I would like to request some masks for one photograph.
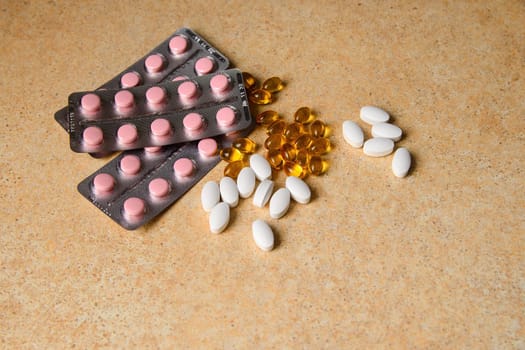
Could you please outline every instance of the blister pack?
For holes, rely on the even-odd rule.
[[[136,86],[157,84],[165,81],[169,81],[208,74],[229,68],[229,59],[221,53],[195,32],[188,28],[181,28],[143,57],[97,89],[116,89],[136,87]],[[64,129],[68,130],[68,119],[67,106],[55,112],[55,119]]]
[[[236,68],[212,74],[174,82],[151,86],[141,86],[129,89],[113,90],[101,90],[71,94],[69,98],[69,124],[71,149],[77,152],[103,152],[134,149],[150,146],[158,146],[186,142],[228,133],[247,128],[251,123],[248,100],[244,85],[241,71]]]
[[[120,225],[126,229],[133,230],[148,222],[167,208],[178,199],[211,170],[220,160],[218,153],[218,147],[228,147],[233,139],[247,135],[253,128],[253,123],[246,129],[235,133],[214,138],[209,138],[182,144],[128,151],[123,152],[101,168],[85,179],[78,186],[78,191],[98,208]]]

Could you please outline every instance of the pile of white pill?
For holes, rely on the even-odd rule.
[[[223,177],[220,182],[210,181],[203,186],[201,194],[202,208],[209,213],[209,226],[212,233],[218,234],[225,230],[230,220],[230,210],[239,204],[239,198],[248,198],[253,195],[253,204],[262,209],[269,203],[270,218],[279,219],[287,213],[292,199],[297,202],[303,204],[309,203],[311,196],[311,191],[309,187],[302,179],[292,176],[286,177],[285,187],[279,189],[274,192],[275,183],[272,179],[271,166],[265,158],[258,154],[252,154],[249,160],[249,165],[241,170],[236,181],[229,177]],[[265,251],[271,251],[274,246],[274,234],[270,226],[266,221],[259,219],[252,223],[252,234],[256,246]],[[258,179],[259,184],[255,186]]]
[[[360,119],[371,126],[371,132],[372,138],[365,141],[363,131],[357,123],[349,120],[343,122],[343,139],[354,148],[359,148],[363,147],[364,154],[373,157],[381,157],[389,155],[393,152],[395,142],[399,141],[403,134],[402,130],[397,126],[389,122],[390,116],[387,112],[380,108],[372,106],[363,106],[360,111]],[[409,172],[411,165],[411,156],[408,150],[403,147],[399,147],[395,152],[392,161],[392,170],[395,176],[400,177],[405,177]]]

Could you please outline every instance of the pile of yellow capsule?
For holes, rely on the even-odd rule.
[[[323,121],[314,118],[315,116],[309,107],[301,107],[294,113],[294,122],[288,124],[281,118],[277,112],[271,110],[265,111],[257,115],[256,122],[266,128],[267,139],[264,142],[264,146],[267,151],[265,156],[273,169],[278,170],[283,169],[287,176],[294,176],[303,178],[310,174],[315,175],[320,175],[326,172],[328,168],[328,163],[322,156],[331,151],[331,144],[328,138],[328,129]]]
[[[264,148],[267,150],[265,156],[274,170],[283,170],[287,176],[295,176],[303,179],[310,174],[318,176],[326,172],[328,168],[328,162],[322,157],[331,150],[331,144],[328,138],[326,125],[320,120],[316,119],[309,107],[301,107],[294,113],[294,122],[286,123],[277,112],[271,110],[265,111],[257,115],[256,122],[266,128],[267,137],[264,142]],[[224,175],[236,178],[243,167],[249,166],[249,156],[254,153],[257,147],[256,143],[248,138],[238,138],[232,142],[231,147],[223,148],[220,152],[221,159],[229,163],[224,170]]]
[[[263,145],[266,150],[266,158],[275,171],[283,170],[287,176],[295,176],[303,179],[310,174],[318,176],[326,172],[328,168],[328,162],[322,157],[332,149],[328,136],[329,132],[326,124],[317,118],[309,107],[301,107],[294,113],[294,121],[290,123],[285,122],[277,112],[271,110],[263,111],[256,116],[256,123],[264,127],[267,135]],[[220,152],[220,158],[228,163],[224,170],[224,175],[235,179],[243,168],[249,165],[249,158],[256,150],[257,144],[249,138],[238,138],[232,142],[231,147],[223,148]],[[284,84],[279,77],[272,77],[264,81],[261,86],[251,74],[243,72],[243,77],[250,102],[259,105],[266,105],[273,102],[273,96],[284,88]]]

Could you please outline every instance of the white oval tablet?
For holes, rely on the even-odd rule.
[[[264,221],[259,219],[260,220],[255,220],[252,224],[252,232],[255,243],[261,250],[267,251],[271,251],[274,246],[274,235],[272,230],[270,226]]]
[[[374,138],[367,140],[364,144],[363,151],[366,155],[374,157],[380,157],[385,156],[392,153],[394,147],[394,143],[391,139],[383,138]]]
[[[360,118],[365,122],[372,125],[378,123],[383,122],[387,122],[390,118],[389,114],[387,112],[380,108],[372,106],[365,106],[361,108],[360,113]]]
[[[266,179],[261,182],[258,186],[256,190],[254,195],[253,204],[260,208],[264,207],[270,198],[272,193],[274,184],[272,180]]]
[[[395,176],[400,177],[400,178],[405,177],[410,169],[411,165],[411,156],[409,152],[406,148],[398,148],[394,154],[392,161],[392,170]]]
[[[231,207],[236,207],[239,202],[239,194],[236,182],[232,178],[228,177],[223,177],[221,180],[219,185],[221,198],[226,203]]]
[[[402,130],[397,126],[393,124],[387,123],[377,123],[373,125],[371,129],[371,133],[373,137],[378,137],[391,139],[394,141],[398,141],[401,139],[402,135]]]
[[[285,215],[289,208],[290,202],[290,191],[285,188],[281,188],[275,192],[272,196],[270,200],[269,206],[270,216],[275,219],[278,219]]]
[[[209,226],[211,232],[217,234],[222,232],[227,226],[229,222],[230,218],[230,206],[224,202],[220,202],[213,207],[210,214],[209,219]]]
[[[343,123],[343,136],[345,141],[355,148],[358,148],[362,147],[364,140],[364,135],[362,130],[360,126],[356,123],[352,121],[348,120]]]
[[[287,176],[285,183],[285,187],[290,191],[291,196],[294,200],[299,203],[306,204],[310,201],[311,195],[311,191],[308,185],[304,181],[297,177],[293,176]]]
[[[210,212],[215,205],[220,202],[220,194],[219,185],[214,181],[209,181],[203,186],[201,194],[201,200],[203,209],[207,212]]]
[[[255,188],[255,174],[252,168],[248,167],[244,167],[240,172],[237,178],[237,187],[241,198],[247,198],[251,196]]]
[[[254,172],[258,180],[261,181],[268,179],[270,179],[272,175],[271,168],[271,167],[268,161],[262,156],[258,154],[253,154],[250,158],[250,166]]]

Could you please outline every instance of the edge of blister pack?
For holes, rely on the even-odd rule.
[[[120,81],[122,76],[129,72],[138,72],[141,76],[141,85],[146,85],[159,83],[170,80],[178,76],[184,76],[193,77],[198,75],[194,70],[194,63],[200,58],[208,56],[212,56],[217,64],[213,72],[228,69],[230,63],[228,58],[218,50],[207,42],[204,38],[189,28],[183,27],[173,33],[165,40],[156,47],[120,73],[99,87],[97,90],[104,89],[121,89]],[[166,60],[165,63],[166,67],[161,72],[155,73],[147,73],[144,64],[146,58],[155,53],[161,53]],[[172,54],[168,46],[171,39],[178,35],[182,35],[191,40],[191,46],[185,53],[178,55]],[[68,121],[69,123],[67,106],[55,112],[54,119],[67,131],[69,130]]]
[[[239,69],[231,69],[182,81],[178,81],[152,86],[141,86],[129,89],[115,90],[102,90],[74,93],[69,96],[69,112],[70,144],[72,150],[76,152],[103,152],[136,149],[151,146],[160,146],[185,142],[216,136],[248,128],[251,122],[251,116],[243,108],[248,102],[241,72]],[[164,91],[166,95],[166,102],[160,107],[153,108],[146,100],[147,90],[153,88]],[[177,93],[182,84],[188,84],[199,89],[199,97],[189,104]],[[82,98],[88,95],[92,97],[98,96],[100,100],[100,108],[96,114],[90,114],[84,111],[81,105]],[[132,94],[134,106],[124,111],[118,109],[115,105],[115,96],[124,91]],[[83,141],[83,135],[87,128],[95,129],[103,135],[96,145],[90,145]],[[117,135],[120,127],[126,126],[134,129],[135,139],[127,143],[119,142]],[[210,82],[217,76],[226,77],[228,89],[222,93],[212,91]],[[152,132],[153,122],[160,119],[169,122],[169,131],[165,134],[155,136]],[[184,126],[185,117],[191,113],[197,113],[196,118],[202,125],[192,131]],[[233,119],[228,119],[229,124],[220,125],[216,117],[219,111],[224,108]]]
[[[219,154],[209,157],[201,155],[198,149],[198,141],[193,141],[180,146],[174,145],[165,147],[158,156],[152,156],[143,150],[125,151],[79,183],[78,190],[83,196],[118,224],[128,230],[134,230],[147,223],[160,214],[179,199],[206,175],[212,169],[220,162]],[[130,178],[120,175],[119,165],[121,159],[128,155],[137,155],[142,159],[150,157],[141,171],[137,175]],[[124,180],[115,184],[114,193],[108,196],[101,196],[94,193],[93,186],[93,179],[100,173],[106,173]],[[133,219],[125,215],[123,208],[124,202],[131,197],[136,197],[145,201],[145,211],[140,218]],[[169,194],[160,200],[155,198],[149,194],[148,187],[150,181],[157,178],[163,178],[170,182],[171,190]],[[191,178],[181,179],[174,174],[173,168],[175,161],[182,158],[188,158],[192,160],[194,165],[194,173]],[[235,138],[247,136],[253,129],[255,125],[253,121],[248,128],[226,135],[214,138],[219,147],[228,147]],[[249,113],[249,106],[242,107]]]

